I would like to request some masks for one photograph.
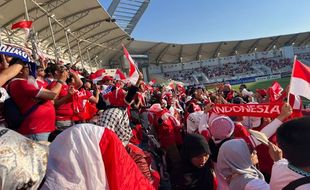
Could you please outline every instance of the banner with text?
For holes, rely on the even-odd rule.
[[[275,118],[280,114],[283,103],[278,103],[276,104],[215,104],[212,110],[212,112],[216,113],[217,114],[223,114],[229,116],[247,116],[260,117]]]

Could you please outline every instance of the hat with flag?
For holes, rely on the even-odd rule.
[[[30,70],[30,74],[35,77],[36,73],[36,64],[32,59],[22,48],[10,46],[10,45],[1,44],[0,47],[0,54],[2,54],[11,57],[16,58],[29,65]]]

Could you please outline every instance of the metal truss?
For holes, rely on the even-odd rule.
[[[47,12],[50,12],[60,7],[64,4],[72,0],[50,0],[41,5]],[[28,10],[28,13],[30,17],[32,20],[36,20],[41,17],[45,15],[45,13],[41,11],[39,7],[36,6]],[[3,27],[6,27],[18,21],[23,18],[24,18],[25,14],[23,10],[23,13],[22,13],[18,15],[12,19],[8,21],[9,22],[3,24]],[[35,1],[33,0],[32,0],[33,2]]]
[[[57,20],[62,23],[65,27],[69,27],[71,25],[75,23],[81,19],[89,15],[90,12],[95,9],[102,8],[99,6],[95,6],[97,7],[94,7],[84,10],[81,11],[65,17]],[[52,25],[55,30],[54,33],[55,36],[58,32],[63,31],[62,27],[59,27],[61,28],[57,30],[58,24],[57,22],[53,22],[53,24]],[[49,26],[48,25],[46,26],[38,31],[37,31],[39,34],[44,31],[47,33],[47,30],[49,30]],[[46,36],[48,37],[43,38],[43,40],[45,40],[51,37],[51,35]]]
[[[108,9],[108,13],[115,19],[119,25],[122,29],[130,35],[141,18],[147,8],[150,1],[151,0],[139,0],[141,1],[133,0],[113,0],[111,4]]]

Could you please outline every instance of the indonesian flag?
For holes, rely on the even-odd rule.
[[[268,92],[270,100],[270,102],[277,102],[281,96],[283,89],[280,84],[276,81],[274,82],[273,82],[272,86],[268,88]]]
[[[104,69],[100,69],[98,70],[94,73],[93,73],[88,77],[94,82],[96,82],[102,80],[102,79],[106,74],[106,70]]]
[[[33,21],[19,21],[21,22],[14,23],[11,28],[13,30],[19,28],[26,29],[30,29],[32,26]]]
[[[151,86],[155,84],[157,82],[155,81],[157,80],[153,79],[149,82],[149,86],[150,84]]]
[[[310,67],[306,65],[299,61],[300,60],[295,59],[292,74],[290,84],[289,94],[292,94],[296,96],[302,96],[310,100]]]
[[[24,40],[24,44],[26,44],[30,33],[30,30],[32,26],[33,21],[19,21],[21,22],[14,23],[11,28],[12,30],[17,29],[24,29],[25,33]]]
[[[120,71],[122,70],[117,69],[114,76],[114,79],[119,80],[125,80],[126,78],[126,76],[124,75],[125,74]]]
[[[126,58],[129,63],[129,75],[128,79],[131,83],[131,84],[135,85],[137,82],[139,78],[139,74],[138,71],[139,71],[134,61],[125,47],[126,46],[123,46],[123,50]]]

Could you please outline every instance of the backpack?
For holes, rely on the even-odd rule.
[[[4,117],[7,124],[8,128],[16,131],[20,127],[22,123],[32,112],[36,110],[41,103],[42,102],[39,102],[34,105],[23,115],[20,111],[18,106],[11,97],[4,101]],[[9,92],[10,82],[7,89],[8,94],[11,96]]]

